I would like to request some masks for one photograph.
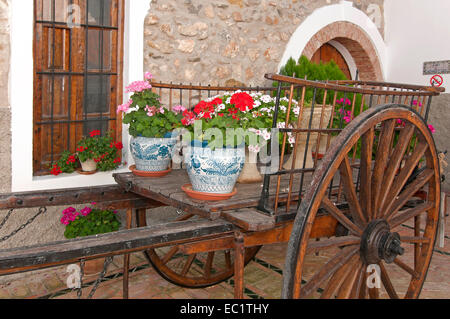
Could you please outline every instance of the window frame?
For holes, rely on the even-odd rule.
[[[102,172],[89,176],[74,174],[63,174],[57,177],[53,176],[33,176],[33,83],[34,79],[33,58],[34,18],[34,0],[22,0],[20,1],[11,1],[10,14],[10,28],[11,48],[9,92],[11,111],[11,191],[16,192],[21,192],[95,186],[115,184],[112,173],[128,172],[128,164],[113,172]],[[125,0],[125,9],[123,73],[121,89],[125,93],[125,85],[132,80],[142,79],[144,72],[144,21],[150,8],[151,0]],[[132,158],[128,150],[130,138],[126,129],[122,128],[122,139],[124,146],[123,161],[131,164]],[[127,94],[123,94],[123,101],[128,99]]]
[[[87,6],[95,0],[73,0],[68,3],[81,4],[81,17],[80,25],[71,27],[67,23],[59,21],[65,13],[58,12],[56,0],[34,0],[34,111],[33,175],[38,176],[50,175],[48,165],[55,164],[61,152],[65,150],[75,151],[77,142],[89,133],[88,126],[92,123],[100,125],[94,129],[100,129],[106,126],[113,130],[115,141],[121,141],[122,127],[121,119],[115,112],[116,105],[121,104],[123,91],[119,89],[123,84],[122,80],[123,70],[124,0],[115,0],[118,6],[109,6],[109,24],[103,23],[107,12],[102,11],[99,17],[100,21],[94,24],[88,21]],[[89,112],[89,82],[100,76],[100,92],[96,92],[97,98],[105,98],[101,103],[109,107],[97,112]],[[98,52],[98,69],[90,68],[91,58],[90,51],[95,33],[97,38]],[[112,37],[109,43],[109,69],[104,67],[105,61],[105,39],[107,34]],[[51,12],[50,16],[44,13],[45,2]],[[102,10],[106,0],[102,0],[100,10]],[[49,145],[42,145],[47,138]],[[81,47],[82,55],[77,55]]]

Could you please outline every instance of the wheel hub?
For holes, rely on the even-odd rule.
[[[362,260],[367,264],[377,264],[382,260],[389,264],[393,262],[397,256],[404,254],[404,248],[401,247],[400,235],[397,233],[391,233],[389,224],[384,220],[375,220],[368,225],[362,236],[360,250]]]

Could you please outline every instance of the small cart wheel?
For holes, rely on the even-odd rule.
[[[418,298],[425,280],[432,256],[437,230],[440,201],[440,179],[438,158],[433,138],[430,131],[420,115],[406,106],[390,104],[373,108],[359,115],[341,132],[313,175],[313,180],[300,205],[289,243],[284,272],[283,298],[350,298],[354,299],[401,298]],[[346,229],[346,234],[314,241],[309,238],[318,211],[330,214]]]
[[[232,249],[227,249],[191,254],[185,254],[181,252],[179,245],[174,245],[153,249],[149,249],[144,252],[145,256],[156,271],[166,280],[181,287],[195,289],[213,286],[229,279],[234,276],[234,254]],[[246,248],[245,253],[245,265],[247,265],[257,254],[261,246]],[[137,227],[143,227],[147,226],[145,213],[137,215]],[[185,213],[175,221],[184,221],[195,217],[195,215]]]

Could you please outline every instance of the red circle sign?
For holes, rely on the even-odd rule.
[[[436,86],[438,87],[442,86],[442,85],[444,81],[442,76],[440,75],[434,75],[430,80],[430,82],[432,86]]]

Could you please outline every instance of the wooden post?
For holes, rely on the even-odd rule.
[[[242,232],[235,232],[234,246],[235,250],[234,270],[235,292],[235,299],[244,299],[244,260],[245,256],[244,239]]]
[[[123,276],[123,299],[128,299],[129,297],[129,274],[130,258],[130,254],[126,254],[124,255]],[[127,229],[131,229],[132,225],[132,221],[133,209],[128,207],[127,211],[126,222],[126,227]]]

